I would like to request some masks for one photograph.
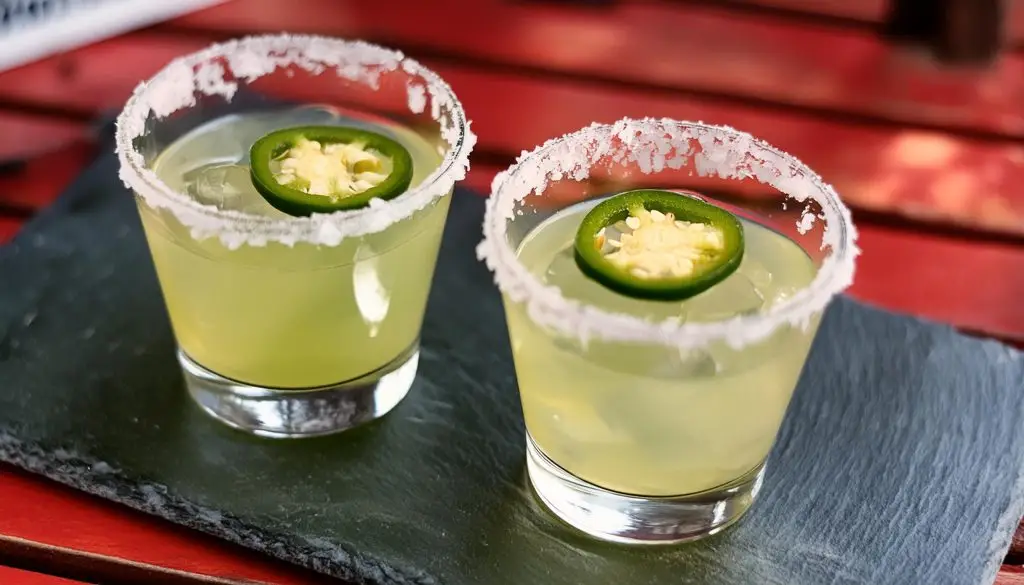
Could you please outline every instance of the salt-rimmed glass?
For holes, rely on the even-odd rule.
[[[543,144],[496,178],[488,201],[479,255],[492,270],[503,297],[527,431],[527,468],[535,492],[551,511],[574,527],[604,540],[637,543],[675,543],[711,535],[734,522],[749,508],[761,486],[766,462],[826,304],[851,283],[857,250],[851,216],[832,188],[795,158],[734,129],[664,119],[626,120],[610,125],[595,125]],[[669,189],[706,200],[731,211],[745,221],[746,253],[740,269],[726,280],[694,298],[673,304],[625,298],[586,278],[575,265],[571,244],[585,211],[610,194],[637,188]]]
[[[134,191],[178,346],[178,355],[189,392],[204,410],[229,425],[265,436],[308,436],[335,432],[383,416],[406,395],[416,374],[420,328],[453,185],[465,176],[474,139],[462,108],[448,85],[434,73],[398,52],[360,42],[309,36],[272,35],[221,43],[174,61],[135,90],[118,119],[117,144],[123,182]],[[254,196],[248,177],[248,150],[255,139],[274,129],[308,124],[357,126],[392,136],[413,153],[414,178],[407,192],[389,201],[373,200],[368,208],[302,217],[285,216]]]

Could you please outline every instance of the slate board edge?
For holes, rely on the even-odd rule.
[[[105,462],[61,448],[47,450],[40,445],[16,439],[16,430],[0,425],[0,461],[80,491],[218,538],[274,558],[359,585],[437,585],[439,581],[424,572],[395,567],[372,556],[349,550],[341,550],[341,545],[286,534],[253,526],[234,517],[193,503],[174,494],[161,484],[127,479],[117,470]]]

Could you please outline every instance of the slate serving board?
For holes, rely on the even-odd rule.
[[[674,548],[636,549],[601,544],[577,536],[539,508],[524,481],[523,429],[502,311],[489,274],[473,257],[482,218],[482,200],[463,191],[455,196],[425,325],[420,375],[410,397],[383,421],[341,436],[299,441],[262,441],[228,429],[205,417],[187,398],[173,353],[173,341],[132,199],[118,183],[114,155],[104,155],[47,211],[0,251],[0,459],[80,489],[358,584],[543,585],[701,584],[975,584],[992,582],[1024,506],[1024,381],[1024,357],[1007,346],[960,336],[948,328],[885,312],[843,298],[830,307],[773,455],[761,500],[736,528],[706,541]]]

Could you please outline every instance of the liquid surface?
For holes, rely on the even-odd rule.
[[[410,187],[415,187],[437,168],[443,154],[437,148],[411,129],[391,124],[384,120],[366,120],[355,118],[329,106],[306,106],[287,110],[230,115],[213,120],[184,136],[169,146],[155,161],[154,170],[168,186],[188,194],[198,201],[224,209],[231,209],[268,217],[283,218],[289,217],[269,205],[253,186],[249,176],[249,149],[254,142],[269,132],[295,126],[320,125],[353,127],[385,135],[401,143],[414,158],[414,171]]]
[[[583,347],[577,340],[558,337],[538,327],[518,304],[505,301],[512,346],[528,430],[549,457],[576,476],[616,492],[656,496],[691,494],[715,488],[736,479],[760,465],[769,452],[807,354],[816,326],[805,331],[782,327],[768,339],[738,351],[721,344],[686,352],[655,345],[591,342]],[[701,294],[681,302],[644,301],[620,295],[587,278],[574,263],[572,246],[578,224],[597,200],[564,209],[532,230],[518,249],[521,262],[545,283],[558,287],[564,296],[604,310],[655,320],[675,319],[684,322],[711,322],[762,311],[788,297],[812,280],[817,270],[806,253],[787,237],[744,219],[746,246],[743,264],[724,281]]]
[[[446,197],[379,233],[345,240],[335,247],[300,244],[290,247],[279,243],[229,250],[214,238],[197,241],[171,214],[138,204],[178,344],[194,361],[227,378],[270,388],[307,388],[348,381],[378,370],[416,345],[450,197]],[[435,170],[444,156],[436,141],[407,128],[376,119],[353,117],[328,107],[312,106],[289,109],[232,115],[215,119],[179,138],[158,156],[152,168],[166,184],[204,203],[266,217],[289,217],[269,205],[251,185],[247,157],[252,142],[271,131],[302,125],[334,125],[358,127],[389,136],[404,145],[414,159],[413,187]]]

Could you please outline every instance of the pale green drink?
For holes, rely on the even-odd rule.
[[[118,118],[116,136],[121,180],[133,192],[175,337],[185,390],[202,410],[231,427],[264,437],[306,437],[336,433],[383,417],[405,398],[417,376],[421,325],[454,184],[465,177],[475,139],[458,99],[441,77],[399,52],[364,42],[308,35],[255,35],[215,44],[175,60],[137,87]]]
[[[567,471],[596,485],[622,493],[662,496],[698,493],[726,484],[761,466],[772,445],[816,329],[783,328],[766,340],[735,351],[722,344],[682,352],[656,345],[612,343],[594,340],[584,345],[542,329],[526,315],[522,304],[506,302],[509,331],[527,427],[539,447]],[[746,249],[742,266],[723,282],[694,298],[677,302],[644,301],[622,296],[585,277],[573,260],[572,245],[581,219],[599,201],[595,200],[563,209],[532,230],[517,250],[520,262],[543,283],[559,287],[564,296],[598,308],[655,320],[676,318],[686,322],[715,321],[768,308],[811,282],[817,270],[804,250],[783,235],[745,219]]]
[[[286,389],[310,388],[352,380],[384,367],[415,349],[450,197],[445,196],[381,232],[346,240],[334,247],[300,243],[290,246],[278,242],[230,249],[217,239],[195,240],[171,214],[138,205],[179,347],[191,359],[222,376],[252,385]],[[412,154],[414,169],[412,189],[440,165],[441,151],[414,130],[382,121],[356,120],[326,106],[230,115],[212,121],[179,138],[158,157],[153,168],[161,181],[206,203],[268,217],[288,217],[269,205],[251,184],[247,162],[249,146],[258,138],[277,129],[313,124],[358,127],[389,136],[400,143]]]
[[[494,179],[477,254],[492,271],[503,300],[525,423],[526,465],[532,491],[554,515],[587,535],[618,543],[671,544],[707,537],[737,522],[760,494],[773,447],[828,302],[851,282],[857,250],[851,216],[834,191],[798,160],[747,134],[725,127],[666,119],[645,119],[593,125],[540,145]],[[700,194],[726,193],[719,201]]]

